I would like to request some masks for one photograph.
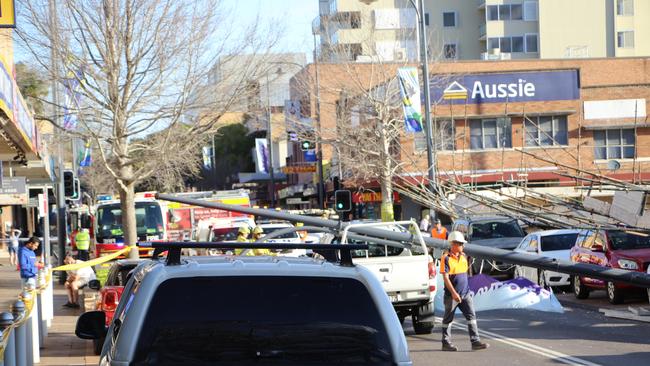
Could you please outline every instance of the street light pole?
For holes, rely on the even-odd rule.
[[[271,200],[271,207],[273,208],[275,205],[275,184],[273,166],[273,156],[272,133],[272,128],[271,117],[272,119],[271,106],[270,96],[269,77],[268,71],[267,69],[266,76],[267,102],[267,138],[268,152],[269,156],[268,159],[269,163],[270,185],[269,192]]]
[[[323,157],[323,145],[321,141],[321,130],[320,107],[320,92],[318,62],[317,46],[316,41],[316,33],[313,34],[314,44],[314,49],[313,53],[315,72],[316,96],[316,108],[317,126],[316,141],[318,174],[319,178],[318,187],[318,191],[319,207],[321,210],[325,208],[325,191],[324,180]],[[339,179],[343,178],[340,175]]]
[[[425,128],[427,147],[427,151],[428,177],[430,189],[432,194],[436,191],[435,182],[435,178],[436,174],[435,169],[435,160],[434,153],[435,149],[432,138],[433,134],[433,128],[431,118],[431,107],[430,86],[428,60],[428,56],[426,30],[424,19],[424,0],[419,0],[419,7],[415,7],[413,0],[409,0],[416,9],[416,14],[418,15],[421,64],[423,76],[423,82],[425,105]],[[433,219],[435,217],[434,208],[430,206],[430,214]]]

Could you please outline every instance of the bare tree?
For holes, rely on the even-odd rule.
[[[34,0],[22,4],[21,10],[29,24],[19,35],[25,47],[58,84],[61,91],[70,93],[71,80],[78,83],[79,102],[76,106],[79,125],[65,132],[82,139],[92,141],[99,156],[96,162],[102,164],[114,182],[121,199],[122,219],[125,243],[134,244],[137,240],[135,216],[134,188],[139,181],[158,176],[162,169],[176,166],[175,160],[196,153],[196,142],[205,135],[214,133],[219,119],[238,99],[246,96],[248,77],[258,66],[248,65],[237,73],[216,77],[209,74],[216,61],[247,52],[265,54],[277,41],[277,34],[256,25],[244,30],[215,0],[200,0],[189,2],[169,0]],[[60,115],[49,118],[60,128]],[[156,138],[142,140],[155,131]],[[137,256],[137,251],[132,251],[131,256]]]

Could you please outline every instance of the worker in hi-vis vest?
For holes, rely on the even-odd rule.
[[[90,238],[89,230],[87,228],[83,228],[76,234],[75,239],[75,243],[77,250],[78,254],[77,255],[77,259],[84,261],[90,260],[89,256]]]

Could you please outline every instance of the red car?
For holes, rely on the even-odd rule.
[[[114,312],[120,300],[125,285],[130,277],[129,274],[143,260],[118,260],[111,265],[106,281],[102,288],[98,280],[91,281],[88,286],[92,289],[98,290],[100,295],[95,307],[95,310],[103,311],[106,316],[106,326],[109,326],[113,318]],[[103,338],[102,340],[93,340],[93,346],[95,354],[99,355],[104,342]]]
[[[650,231],[639,231],[616,229],[591,229],[582,230],[578,236],[575,246],[571,250],[571,262],[593,264],[606,267],[642,272],[647,272],[650,262]],[[638,288],[623,283],[607,282],[602,280],[575,275],[573,279],[573,287],[575,296],[580,299],[586,299],[589,295],[590,291],[602,289],[606,290],[609,301],[613,304],[623,303],[626,292]]]

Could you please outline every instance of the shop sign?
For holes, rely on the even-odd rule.
[[[382,192],[374,192],[370,191],[366,192],[358,193],[360,192],[353,193],[352,199],[354,203],[365,203],[382,202]],[[393,192],[393,200],[395,203],[399,202],[399,195],[397,192]]]
[[[293,166],[288,166],[282,167],[282,172],[286,174],[290,174],[309,173],[315,173],[316,171],[316,166],[314,165],[295,165]]]
[[[311,202],[302,200],[302,198],[287,198],[286,203],[286,204],[293,205],[297,205],[308,204]]]
[[[463,89],[467,91],[467,104],[544,101],[563,100],[575,100],[580,98],[579,89],[579,76],[577,70],[564,70],[560,71],[527,72],[515,73],[487,74],[472,74],[455,77],[443,76],[431,78],[431,93],[433,103],[438,104],[456,103],[460,104],[465,102],[464,98],[454,100],[444,99],[445,91],[450,89],[459,90]]]
[[[0,188],[0,205],[29,205],[29,196],[26,185],[26,181],[25,177],[13,177],[9,178],[5,177],[3,180],[3,184]]]

